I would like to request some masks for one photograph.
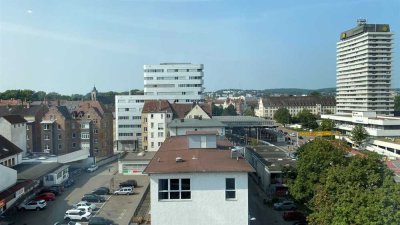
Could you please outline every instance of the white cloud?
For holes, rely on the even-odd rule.
[[[30,9],[28,9],[27,12],[28,14],[32,14],[34,12]]]

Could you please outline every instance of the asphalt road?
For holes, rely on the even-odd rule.
[[[248,184],[249,188],[249,213],[250,217],[255,217],[257,220],[250,221],[249,225],[290,225],[294,223],[292,222],[283,221],[282,216],[283,212],[273,210],[272,207],[263,204],[263,200],[267,197],[266,195],[258,186],[254,181],[250,175],[249,178]]]

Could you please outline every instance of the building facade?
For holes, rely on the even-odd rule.
[[[303,110],[309,110],[313,115],[330,114],[335,113],[336,109],[336,105],[335,98],[330,96],[281,96],[277,97],[259,98],[258,108],[255,109],[255,115],[259,117],[268,118],[273,119],[276,111],[280,108],[284,108],[288,109],[291,116],[295,116]]]
[[[26,127],[27,121],[22,117],[18,115],[5,115],[7,116],[0,117],[0,135],[1,135],[17,146],[22,150],[22,155],[25,156],[27,147],[26,148],[27,142],[27,132]]]
[[[393,115],[394,109],[394,100],[391,93],[392,67],[393,60],[392,56],[393,50],[393,35],[388,24],[367,24],[366,20],[360,19],[356,27],[341,33],[340,39],[337,45],[337,113],[351,115],[352,111],[374,111],[378,115],[389,116]]]
[[[203,94],[203,75],[204,77],[203,71],[204,67],[202,64],[180,63],[162,63],[158,65],[144,65],[144,95],[149,96],[153,96],[153,99],[166,99],[175,102],[184,102],[188,103],[201,101],[204,99]]]
[[[219,225],[237,225],[248,224],[249,220],[248,195],[248,172],[254,172],[251,166],[241,157],[237,158],[232,156],[228,146],[232,146],[227,140],[217,140],[215,133],[199,132],[193,132],[185,136],[172,137],[164,142],[146,168],[144,172],[150,176],[151,222],[155,225],[185,225],[189,224],[204,225],[214,224]],[[200,136],[195,139],[191,136]]]

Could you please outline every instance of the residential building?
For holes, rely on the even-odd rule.
[[[337,46],[337,114],[351,115],[353,111],[357,111],[361,112],[372,111],[376,112],[378,116],[393,116],[394,100],[391,91],[392,69],[393,35],[388,24],[367,24],[365,20],[359,19],[356,27],[341,33],[340,39]]]
[[[280,108],[285,108],[289,110],[291,116],[295,116],[303,110],[309,110],[313,115],[330,114],[335,113],[336,105],[335,98],[330,96],[280,96],[276,97],[261,98],[259,99],[258,108],[255,109],[255,115],[259,117],[268,118],[273,119],[276,111]]]
[[[27,121],[22,117],[18,115],[5,115],[7,116],[0,117],[0,135],[4,136],[6,138],[11,142],[17,146],[23,151],[22,154],[24,157],[26,153],[26,147],[27,141],[26,143],[27,134],[26,125]]]
[[[211,107],[209,104],[189,103],[190,104],[182,103],[175,103],[171,104],[166,100],[149,100],[145,102],[142,112],[142,125],[141,123],[142,131],[142,149],[146,151],[157,151],[160,146],[165,139],[170,135],[168,124],[174,119],[194,119],[192,118],[201,119],[211,119]]]
[[[144,65],[144,95],[125,95],[115,96],[115,116],[116,120],[115,125],[115,138],[117,147],[117,151],[136,151],[142,149],[142,139],[141,126],[142,122],[141,115],[145,100],[167,100],[171,103],[182,103],[203,102],[203,73],[204,67],[202,64],[180,63],[163,63],[159,65]]]
[[[388,24],[367,24],[366,21],[361,19],[358,23],[357,27],[341,33],[340,39],[337,45],[337,114],[333,115],[321,115],[322,118],[334,120],[335,128],[341,133],[337,138],[345,139],[351,143],[351,132],[356,125],[361,125],[365,128],[369,135],[369,139],[366,148],[389,156],[399,155],[399,152],[391,144],[378,141],[386,137],[392,139],[400,136],[400,117],[393,117],[394,107],[391,85],[393,58],[392,60],[393,35]]]
[[[166,99],[175,102],[183,102],[190,103],[204,100],[203,93],[203,71],[204,67],[202,64],[180,63],[162,63],[158,65],[144,65],[144,95],[149,96],[153,96],[153,99]]]
[[[170,132],[170,136],[177,136],[184,135],[189,131],[216,131],[220,137],[224,137],[225,135],[225,125],[218,120],[214,119],[175,119],[167,125]]]
[[[74,142],[73,134],[77,135],[78,131],[78,125],[72,118],[66,106],[51,106],[46,114],[45,114],[41,123],[42,129],[42,136],[41,140],[44,153],[56,154],[57,155],[64,154],[73,151],[73,149],[77,149],[78,138],[76,143]],[[76,146],[73,148],[73,142]]]
[[[228,149],[233,146],[225,139],[221,140],[217,138],[215,132],[188,132],[186,135],[171,137],[164,142],[146,168],[144,172],[150,176],[151,221],[153,225],[185,225],[189,224],[204,225],[214,224],[221,225],[237,225],[248,224],[249,220],[248,183],[248,172],[255,172],[250,165],[240,156]]]
[[[13,167],[21,163],[22,161],[22,156],[23,150],[13,143],[8,139],[0,134],[0,164],[7,167]],[[2,183],[1,181],[0,184]]]

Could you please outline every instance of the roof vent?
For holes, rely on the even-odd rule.
[[[176,162],[184,162],[183,158],[178,156],[177,158],[176,156]]]

